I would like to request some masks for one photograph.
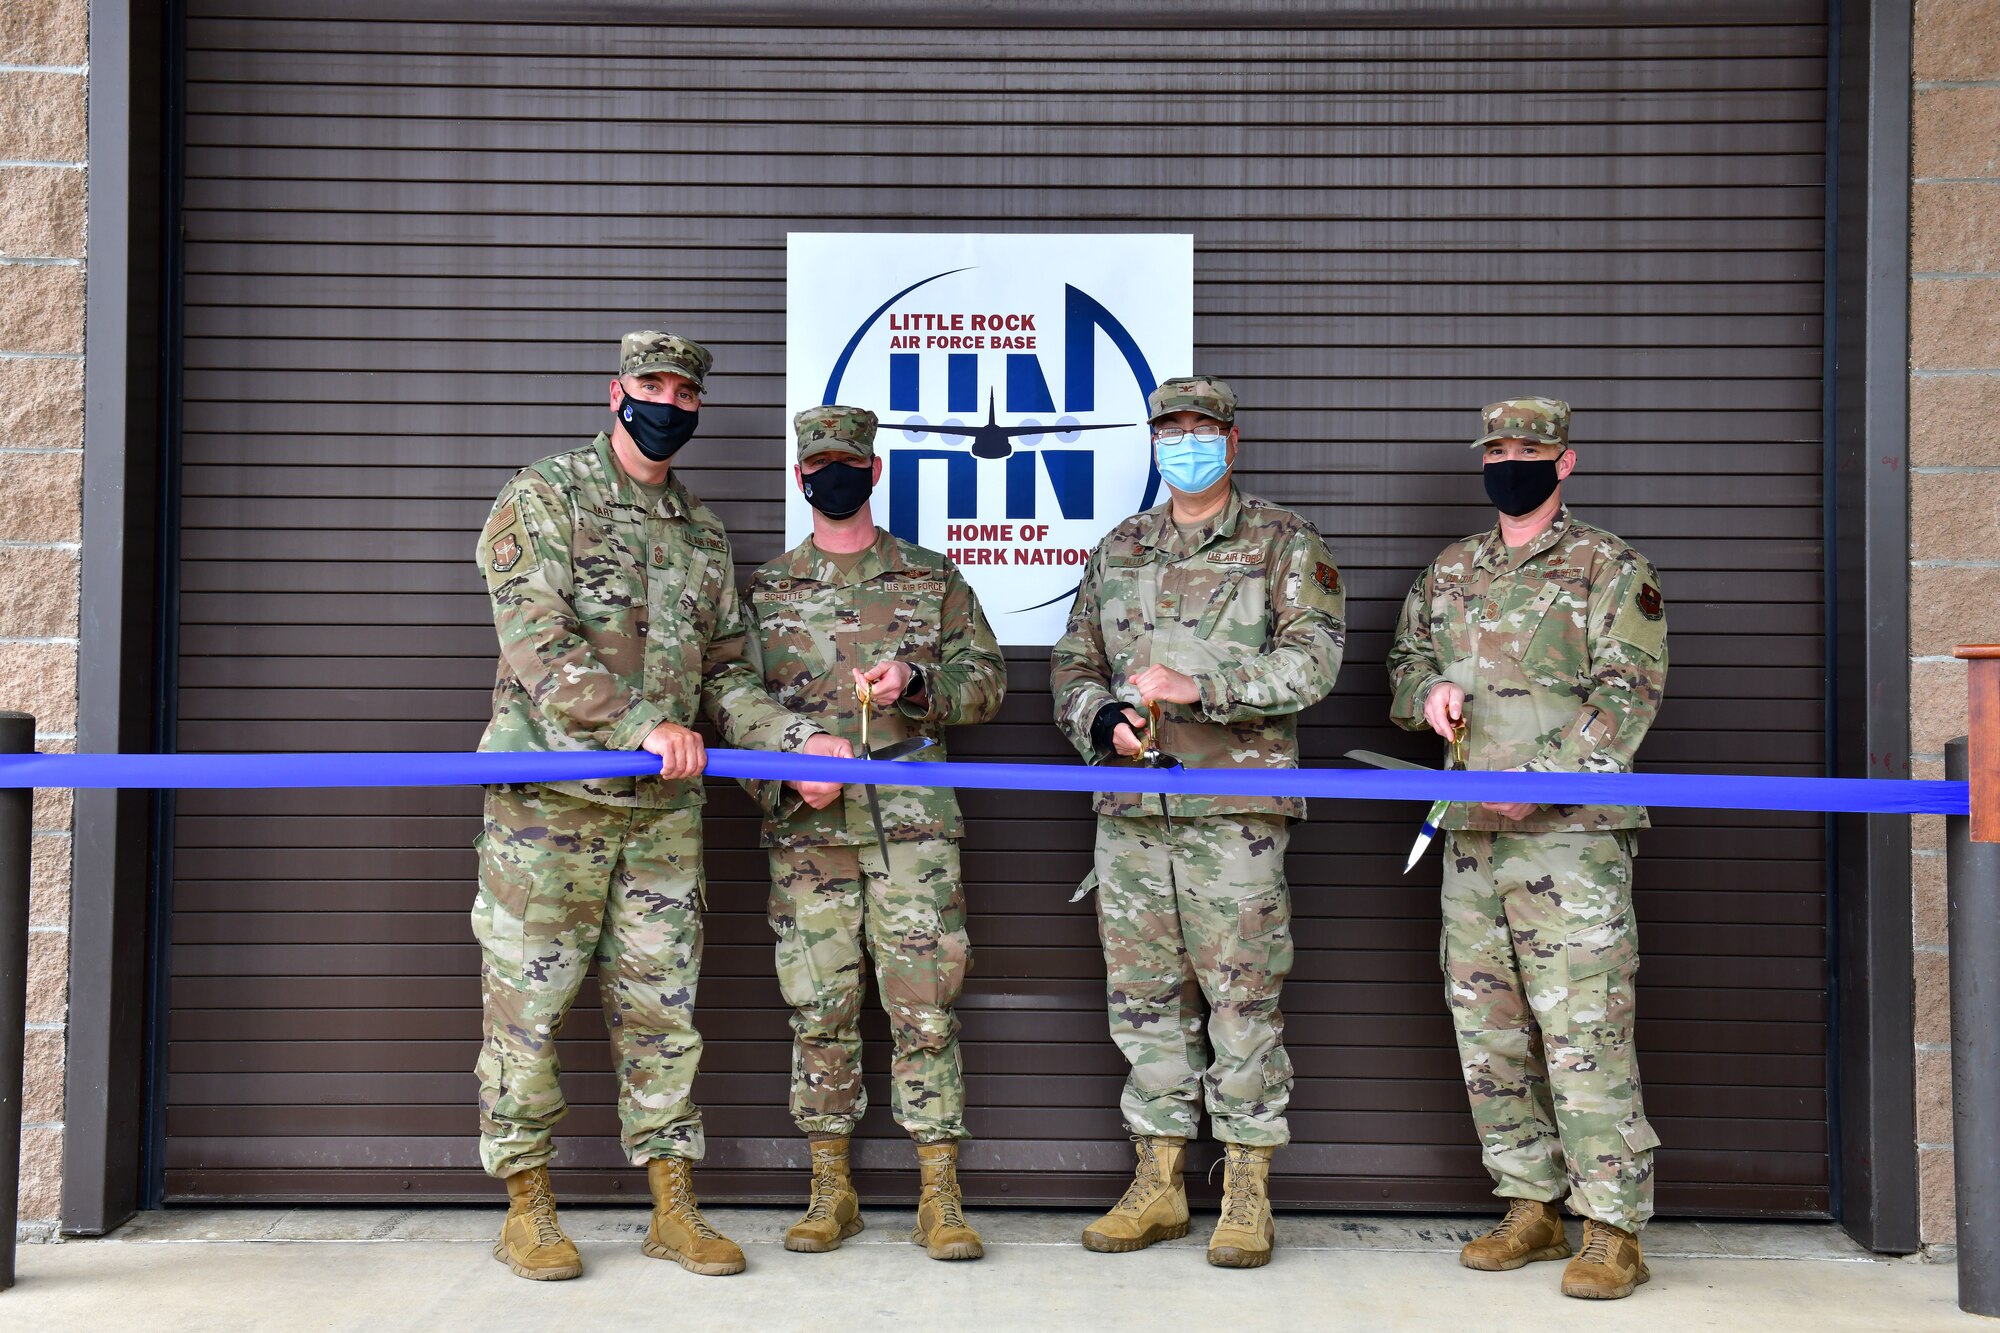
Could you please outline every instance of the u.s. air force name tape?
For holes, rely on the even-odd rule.
[[[1172,770],[1052,764],[870,761],[748,750],[710,749],[705,772],[713,777],[1012,790],[1430,801],[1440,800],[1888,814],[1966,814],[1970,806],[1967,782],[1666,773],[1593,774],[1307,768],[1216,768]],[[0,788],[267,788],[398,787],[568,782],[658,773],[659,760],[646,752],[588,751],[548,753],[90,754],[0,756]]]

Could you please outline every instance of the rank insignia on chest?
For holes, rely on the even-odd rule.
[[[1663,598],[1657,586],[1649,583],[1642,585],[1637,595],[1636,602],[1642,614],[1649,620],[1660,620],[1663,615]]]
[[[1314,568],[1314,580],[1325,592],[1330,593],[1338,591],[1340,584],[1339,572],[1335,566],[1321,562],[1316,562]]]
[[[492,568],[497,572],[507,572],[517,564],[522,554],[522,549],[518,538],[514,533],[509,532],[495,540],[490,547]]]

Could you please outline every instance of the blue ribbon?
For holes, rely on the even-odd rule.
[[[710,777],[1014,790],[1430,801],[1482,801],[1911,815],[1969,813],[1967,782],[1647,773],[1592,774],[1308,768],[1304,769],[1220,768],[1171,770],[1050,764],[889,762],[712,748],[706,770]],[[658,773],[658,759],[644,752],[591,751],[550,753],[417,753],[28,755],[0,757],[0,788],[253,788],[398,787],[568,782]]]

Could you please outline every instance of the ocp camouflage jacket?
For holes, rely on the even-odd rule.
[[[482,751],[634,750],[662,721],[692,726],[698,710],[717,726],[727,743],[743,747],[795,749],[820,728],[771,702],[745,653],[747,640],[726,535],[718,519],[673,474],[655,506],[618,466],[602,433],[591,446],[546,458],[517,473],[501,491],[479,540],[476,557],[488,587],[500,652],[491,718],[479,745]],[[667,782],[651,776],[547,784],[560,791],[602,804],[673,809],[701,804],[701,779]]]
[[[1419,577],[1407,595],[1388,661],[1395,721],[1409,731],[1424,731],[1423,702],[1437,683],[1448,680],[1466,690],[1467,766],[1472,769],[1568,772],[1625,772],[1661,706],[1667,669],[1666,618],[1657,576],[1645,558],[1616,536],[1576,519],[1564,507],[1548,530],[1526,547],[1512,552],[1496,528],[1453,544]],[[1453,803],[1447,810],[1443,827],[1487,831],[1546,832],[1648,827],[1644,808],[1542,805],[1525,820],[1507,820],[1474,804]]]
[[[1161,748],[1189,767],[1288,768],[1297,767],[1296,714],[1331,692],[1345,647],[1345,594],[1333,559],[1315,528],[1288,510],[1232,489],[1223,510],[1184,538],[1166,502],[1120,523],[1093,552],[1074,602],[1066,631],[1052,652],[1051,680],[1056,722],[1082,756],[1094,762],[1112,759],[1095,751],[1090,728],[1101,706],[1115,699],[1139,706],[1130,678],[1151,664],[1163,665],[1194,678],[1201,696],[1194,705],[1162,704]],[[1306,804],[1299,798],[1175,795],[1166,799],[1173,816],[1272,812],[1303,819]],[[1160,814],[1160,796],[1106,791],[1094,798],[1099,815]]]
[[[868,743],[875,748],[923,734],[937,742],[906,762],[944,761],[943,728],[989,721],[999,710],[1006,690],[1006,664],[969,583],[946,557],[877,529],[875,543],[847,574],[810,539],[755,571],[747,597],[754,647],[765,685],[776,700],[828,732],[860,745],[860,710],[852,673],[894,658],[922,671],[924,692],[873,713]],[[772,781],[745,784],[767,812],[761,835],[766,846],[860,845],[875,841],[861,786],[849,784],[838,802],[815,812],[789,787]],[[892,840],[962,836],[962,820],[953,789],[878,786],[885,831]]]

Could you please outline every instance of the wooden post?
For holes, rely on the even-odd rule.
[[[2000,843],[2000,644],[1959,645],[1953,655],[1968,662],[1968,749],[1970,797],[1970,840],[1977,842]]]

